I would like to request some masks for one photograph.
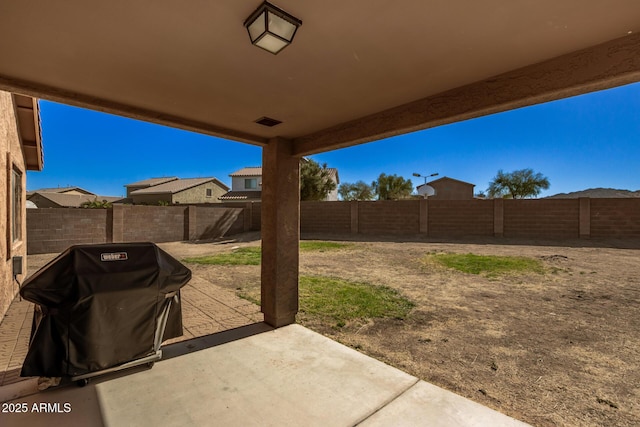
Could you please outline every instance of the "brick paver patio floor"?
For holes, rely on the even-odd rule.
[[[259,306],[238,297],[234,293],[207,280],[194,274],[191,281],[182,289],[181,294],[184,336],[167,341],[163,344],[173,343],[186,340],[263,321],[263,317]],[[17,382],[24,379],[19,376],[22,365],[27,352],[33,314],[33,304],[16,297],[0,324],[0,386]]]

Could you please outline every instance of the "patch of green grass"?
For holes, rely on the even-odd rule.
[[[321,276],[301,276],[299,281],[300,297],[300,311],[306,314],[332,318],[338,325],[344,325],[348,320],[374,318],[393,318],[404,319],[415,304],[401,295],[395,290],[388,287],[371,285],[366,283],[352,282],[344,279]]]
[[[207,256],[187,258],[182,260],[187,263],[213,265],[260,265],[261,261],[261,247],[246,247],[238,248],[230,252]],[[345,248],[353,245],[343,243],[320,241],[304,241],[300,243],[300,251],[317,251],[321,252]]]
[[[260,265],[261,261],[261,247],[241,247],[243,248],[238,248],[228,253],[223,253],[207,256],[188,258],[183,259],[184,262],[188,263],[212,265]]]
[[[426,258],[441,265],[464,273],[484,275],[488,277],[495,277],[499,275],[514,273],[544,273],[544,269],[541,261],[535,259],[523,257],[475,255],[470,253],[466,254],[440,253],[436,254],[429,254]]]
[[[346,248],[353,246],[352,244],[348,244],[335,242],[321,241],[300,241],[300,251],[319,251],[321,252]]]
[[[414,303],[400,294],[395,290],[388,287],[350,281],[338,278],[323,276],[299,276],[299,308],[300,312],[311,318],[330,319],[332,323],[338,327],[344,327],[348,321],[358,319],[383,318],[392,318],[403,319],[407,317],[410,311],[414,307]],[[248,289],[244,288],[238,292],[238,296],[260,305],[260,288]]]

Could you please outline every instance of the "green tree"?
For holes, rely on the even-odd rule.
[[[360,180],[354,183],[344,183],[339,186],[338,192],[342,200],[346,201],[359,200],[371,200],[375,197],[374,192],[372,186]]]
[[[495,178],[491,181],[487,190],[488,196],[494,198],[512,198],[516,199],[534,197],[540,194],[541,190],[549,188],[550,184],[548,179],[540,173],[535,173],[532,169],[528,168],[505,173],[500,169]]]
[[[381,173],[377,180],[372,183],[372,187],[379,200],[395,200],[399,199],[410,198],[413,191],[413,185],[410,179],[406,180],[402,177],[395,175],[388,175]]]
[[[82,203],[81,206],[82,208],[97,209],[105,209],[110,208],[112,207],[112,203],[107,201],[108,200],[98,200],[96,196],[93,201],[87,201]]]
[[[300,179],[300,199],[303,201],[316,201],[325,200],[328,194],[332,191],[336,189],[336,183],[331,177],[332,173],[325,163],[322,166],[313,160],[304,158],[301,162]]]

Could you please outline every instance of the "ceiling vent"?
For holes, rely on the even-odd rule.
[[[254,122],[267,127],[272,127],[282,123],[281,121],[271,118],[267,117],[263,117],[256,120],[257,121]]]

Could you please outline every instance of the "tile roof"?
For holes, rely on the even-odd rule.
[[[473,186],[475,186],[475,184],[470,183],[463,181],[451,178],[445,176],[429,182],[426,184],[430,184],[438,182],[444,180],[454,181],[457,182]]]
[[[173,181],[179,179],[176,177],[159,177],[155,178],[152,178],[136,182],[130,184],[126,184],[125,187],[148,187],[163,184],[167,182]]]
[[[152,194],[174,194],[208,182],[213,181],[219,186],[228,191],[229,187],[214,177],[206,177],[204,178],[199,178],[177,179],[166,182],[162,184],[136,190],[131,192],[131,195]]]
[[[38,192],[37,194],[62,207],[81,207],[82,203],[86,202],[90,202],[96,199],[99,201],[105,200],[112,203],[121,200],[121,197],[117,197],[93,195],[82,195],[70,194],[47,192]]]
[[[37,193],[64,193],[72,191],[76,191],[90,195],[95,195],[95,194],[79,187],[73,187],[71,186],[69,187],[44,188],[29,191],[27,193],[27,195],[31,195]]]
[[[229,176],[233,177],[252,176],[261,176],[262,174],[262,167],[245,167],[229,175]]]
[[[250,200],[261,199],[261,191],[229,191],[229,192],[219,197],[219,200],[227,201],[232,200]]]

